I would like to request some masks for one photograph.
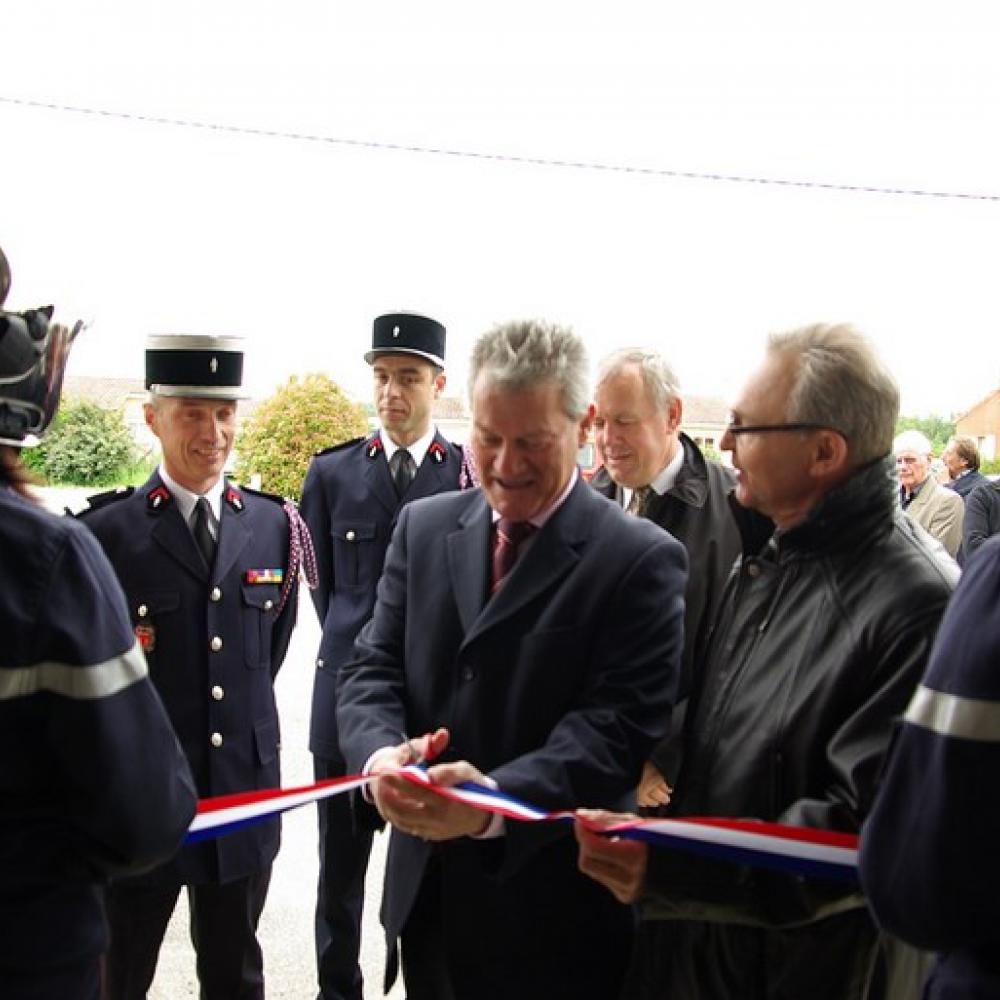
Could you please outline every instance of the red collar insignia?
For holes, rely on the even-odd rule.
[[[225,493],[225,500],[234,511],[241,513],[245,505],[240,493],[234,487],[229,486]]]
[[[171,502],[172,497],[169,491],[165,486],[161,484],[150,491],[147,497],[147,501],[148,509],[152,511],[159,511],[165,508]]]
[[[384,446],[380,436],[376,435],[369,442],[366,448],[366,451],[368,458],[374,460],[384,451]]]
[[[446,459],[447,455],[446,448],[437,441],[433,441],[428,449],[428,453],[432,459],[437,464],[442,464]]]

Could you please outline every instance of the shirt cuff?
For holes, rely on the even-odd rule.
[[[498,813],[492,813],[490,821],[482,832],[470,836],[474,840],[489,840],[498,838],[505,835],[505,817]],[[499,790],[499,784],[491,777],[485,774],[481,783],[495,791]]]

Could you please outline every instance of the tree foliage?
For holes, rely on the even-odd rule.
[[[117,484],[136,460],[134,443],[121,411],[103,408],[89,401],[68,399],[63,401],[56,419],[48,434],[36,449],[27,449],[22,453],[28,466],[49,483],[64,485],[103,486]]]
[[[310,459],[316,451],[367,433],[368,423],[362,406],[351,401],[335,383],[323,374],[308,374],[301,378],[294,376],[272,396],[262,403],[242,426],[235,444],[237,454],[236,477],[247,484],[255,473],[261,476],[261,489],[298,500]]]
[[[899,435],[903,430],[915,429],[923,433],[931,442],[934,454],[940,456],[949,438],[955,435],[955,422],[951,419],[936,415],[932,415],[925,417],[901,416],[897,422],[895,434]]]

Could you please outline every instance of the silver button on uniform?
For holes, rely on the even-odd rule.
[[[221,637],[216,636],[211,639],[210,648],[214,651],[220,651],[223,645],[223,641]]]
[[[346,540],[349,542],[353,542],[356,538],[356,534],[354,530],[348,530],[345,535]]]
[[[210,741],[213,748],[221,748],[223,744],[223,738],[221,734],[217,732],[211,733]]]
[[[223,688],[219,685],[214,685],[211,690],[211,695],[214,700],[219,701],[223,700],[225,692]]]
[[[222,594],[221,589],[216,586],[211,591],[209,597],[212,602],[217,602],[221,600]]]
[[[139,617],[146,617],[148,614],[148,607],[144,604],[138,605],[137,612]]]

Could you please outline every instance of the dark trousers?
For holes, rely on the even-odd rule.
[[[355,830],[349,795],[338,795],[318,802],[319,838],[319,874],[315,923],[315,938],[320,1000],[362,1000],[362,976],[358,960],[359,956],[365,877],[373,840],[372,831]],[[314,772],[317,781],[343,776],[346,772],[344,759],[314,757]]]
[[[57,965],[28,972],[0,969],[0,996],[5,1000],[85,1000],[101,1000],[101,958],[92,956],[67,965]]]
[[[401,932],[401,960],[407,1000],[550,1000],[564,996],[579,1000],[618,1000],[634,936],[634,913],[617,902],[606,889],[576,872],[574,843],[570,836],[528,864],[523,873],[502,881],[492,876],[504,848],[500,841],[458,840],[434,852],[425,869],[417,895]]]
[[[264,1000],[263,957],[256,933],[270,881],[270,869],[226,884],[187,885],[191,939],[195,949],[201,1000]],[[108,1000],[144,1000],[154,977],[159,950],[182,885],[146,885],[140,880],[127,880],[112,885],[107,892],[107,911],[112,939],[107,959]]]

